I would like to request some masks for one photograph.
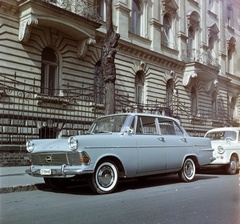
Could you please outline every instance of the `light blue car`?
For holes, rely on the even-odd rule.
[[[132,113],[123,113],[100,117],[92,124],[87,135],[72,136],[68,139],[52,139],[30,140],[26,143],[28,152],[31,152],[31,158],[32,164],[26,172],[30,175],[37,177],[43,177],[47,185],[53,189],[59,189],[67,186],[70,182],[83,179],[88,181],[89,185],[94,192],[101,194],[110,193],[114,191],[120,178],[135,178],[166,173],[178,173],[181,180],[187,182],[193,180],[197,169],[198,168],[211,163],[214,159],[210,139],[197,137],[190,137],[183,128],[178,120],[170,117],[150,114]]]

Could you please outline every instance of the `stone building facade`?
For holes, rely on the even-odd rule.
[[[239,126],[240,122],[240,5],[238,0],[133,0],[113,0],[113,20],[114,28],[121,36],[118,44],[116,58],[116,90],[115,95],[116,105],[115,112],[138,111],[149,113],[161,113],[179,118],[187,131],[192,135],[201,136],[208,130],[214,127],[227,126]],[[99,72],[102,47],[106,30],[105,22],[106,18],[105,12],[106,8],[104,0],[0,0],[0,135],[1,165],[29,164],[24,144],[27,138],[60,138],[72,135],[85,133],[94,118],[103,114],[105,106],[104,89],[104,81]]]

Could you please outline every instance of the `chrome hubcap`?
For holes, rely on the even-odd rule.
[[[113,183],[114,179],[114,173],[112,169],[108,166],[104,166],[100,168],[98,172],[97,179],[98,179],[98,183],[103,187],[108,187]]]
[[[234,171],[237,169],[237,165],[235,161],[231,161],[230,164],[231,169]]]
[[[193,167],[192,163],[188,162],[187,162],[185,166],[185,172],[186,176],[191,177],[193,174]]]

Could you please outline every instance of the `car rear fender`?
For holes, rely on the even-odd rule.
[[[183,166],[184,162],[187,158],[191,158],[194,162],[197,169],[200,165],[199,166],[199,162],[197,156],[193,154],[188,154],[190,155],[186,155],[183,160],[182,162],[182,166],[181,167]]]

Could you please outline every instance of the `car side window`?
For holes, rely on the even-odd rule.
[[[136,134],[158,134],[156,126],[156,119],[155,117],[139,116],[137,120],[136,130]]]
[[[164,120],[160,120],[159,122],[160,130],[162,135],[183,135],[183,132],[182,131],[177,124],[173,121]]]

